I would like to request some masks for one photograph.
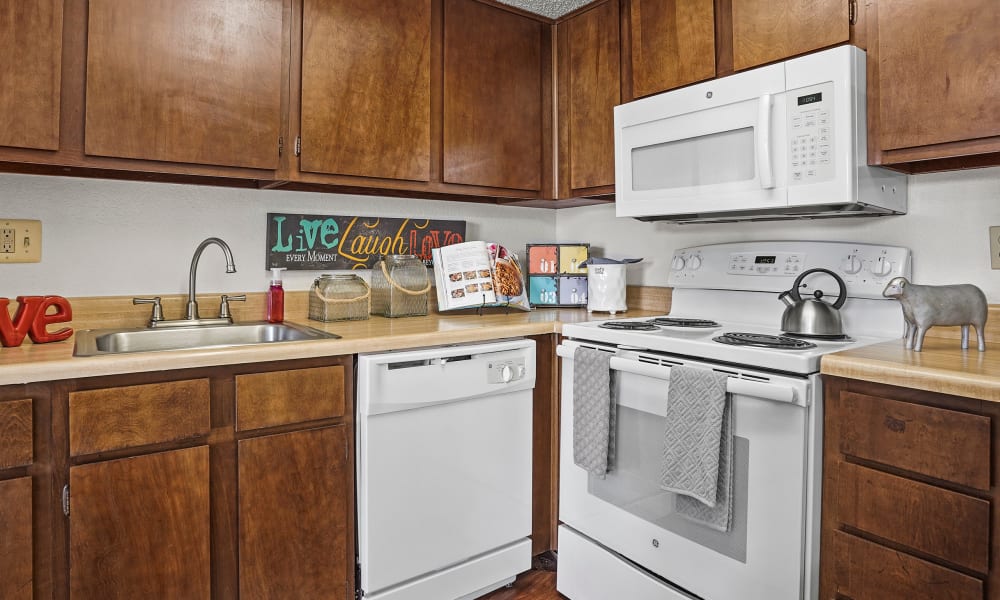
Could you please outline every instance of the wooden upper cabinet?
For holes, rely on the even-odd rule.
[[[203,446],[136,457],[106,461],[71,467],[69,476],[71,504],[69,524],[70,550],[70,596],[73,600],[119,598],[172,598],[189,600],[208,599],[211,593],[209,469],[209,447]]]
[[[90,155],[274,170],[278,165],[278,140],[282,116],[281,95],[286,82],[282,74],[285,0],[147,0],[90,0],[87,45],[85,152]]]
[[[869,94],[869,160],[876,165],[1000,152],[1000,4],[995,0],[954,0],[946,4],[913,0],[877,0],[877,19],[869,18],[868,90]],[[999,157],[992,164],[1000,164]]]
[[[732,0],[733,52],[733,67],[737,71],[768,63],[842,43],[846,43],[850,38],[849,0]]]
[[[301,171],[419,181],[428,181],[430,177],[431,95],[431,0],[305,0],[303,18],[301,125],[302,142],[300,164]]]
[[[713,0],[631,0],[629,5],[631,84],[632,98],[642,97],[710,78],[716,76],[715,51],[715,13]]]
[[[0,146],[55,150],[59,148],[59,135],[63,14],[63,0],[0,0]]]
[[[613,108],[621,102],[620,85],[620,20],[618,0],[609,0],[592,9],[557,25],[559,86],[560,162],[560,197],[576,197],[580,192],[593,193],[593,188],[615,185],[614,158],[614,129]],[[613,192],[613,188],[601,192]]]
[[[537,191],[542,185],[542,26],[541,22],[471,0],[444,0],[444,59],[443,180],[448,183]]]

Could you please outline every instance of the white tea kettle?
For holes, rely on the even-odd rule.
[[[804,271],[796,278],[791,289],[782,293],[777,297],[787,305],[782,316],[781,329],[786,333],[810,337],[835,338],[845,336],[839,310],[847,299],[847,290],[844,281],[834,272],[820,267]],[[813,292],[813,298],[802,299],[799,290],[802,281],[808,274],[821,272],[831,275],[839,284],[839,294],[835,302],[829,303],[823,300],[824,293],[820,289]]]

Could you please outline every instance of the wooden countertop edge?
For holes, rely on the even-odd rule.
[[[0,385],[19,384],[132,373],[322,357],[405,349],[450,344],[479,342],[504,338],[559,333],[562,322],[550,321],[473,327],[443,332],[420,332],[335,339],[194,350],[179,350],[84,357],[71,356],[73,339],[67,340],[63,351],[46,358],[41,351],[46,349],[39,346],[28,347],[23,361],[12,364],[0,364]],[[323,329],[322,325],[309,321],[308,325]],[[31,354],[40,354],[37,359],[32,359]]]
[[[994,361],[1000,362],[1000,345],[988,344],[986,353],[980,354],[974,347],[963,352],[954,340],[932,343],[933,347],[919,353],[903,349],[900,340],[824,356],[821,363],[821,374],[958,396],[1000,403],[1000,371]],[[975,363],[967,368],[962,368],[963,363]],[[942,343],[947,343],[949,347],[943,347]]]

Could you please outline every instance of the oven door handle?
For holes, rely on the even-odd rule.
[[[727,381],[727,393],[736,394],[785,403],[806,406],[806,399],[797,397],[795,389],[789,386],[771,382],[755,381],[733,377],[729,377]],[[610,360],[610,366],[612,370],[668,381],[670,376],[671,367],[650,364],[614,356]],[[574,349],[560,344],[557,348],[557,355],[565,359],[573,360]]]

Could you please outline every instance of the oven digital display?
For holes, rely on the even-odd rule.
[[[756,256],[754,260],[755,264],[776,264],[776,256],[772,255],[773,256]]]
[[[821,91],[816,93],[810,94],[803,96],[797,97],[797,105],[800,106],[814,103],[822,101],[822,95]]]

